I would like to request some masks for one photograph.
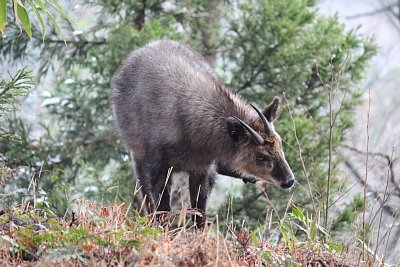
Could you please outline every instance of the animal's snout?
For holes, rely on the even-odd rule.
[[[290,189],[294,184],[295,180],[294,178],[290,178],[286,180],[280,184],[281,188],[286,189]]]

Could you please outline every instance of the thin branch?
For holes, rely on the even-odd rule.
[[[291,112],[289,105],[285,105],[288,110],[289,115],[293,125],[293,130],[296,141],[298,148],[298,153],[302,167],[302,170],[305,177],[307,181],[308,188],[308,192],[312,201],[313,206],[313,210],[316,211],[316,207],[314,201],[314,199],[310,182],[302,155],[302,149],[301,144],[299,140],[297,135],[296,124]],[[284,94],[285,101],[287,104],[287,100],[285,95]]]
[[[397,183],[395,176],[393,168],[394,163],[400,158],[398,157],[394,159],[393,159],[388,155],[378,152],[368,152],[369,155],[374,156],[378,156],[384,158],[387,162],[388,165],[390,169],[390,180],[394,188],[397,192],[396,196],[397,195],[399,195],[400,197],[400,186],[398,181]],[[359,154],[367,155],[365,154],[367,153],[356,148],[346,145],[340,145],[343,147]]]
[[[329,138],[328,159],[328,171],[327,186],[326,201],[325,218],[324,223],[324,227],[326,230],[328,225],[328,221],[329,203],[330,189],[332,174],[332,146],[333,130],[334,122],[333,118],[332,99],[332,89],[333,88],[329,87],[328,95],[329,103]],[[317,77],[320,77],[319,73]]]
[[[264,71],[266,71],[262,68],[259,68],[256,72],[252,74],[250,78],[240,87],[236,91],[236,92],[240,92],[249,87],[251,87],[251,86],[258,76]]]
[[[366,146],[366,151],[365,172],[365,183],[364,187],[363,204],[363,208],[362,225],[363,227],[362,238],[363,243],[364,245],[366,241],[366,226],[365,222],[366,206],[366,199],[368,180],[368,167],[369,153],[368,155],[369,149],[369,144],[370,140],[369,129],[370,116],[371,98],[371,91],[369,88],[368,107],[367,117],[366,134],[367,141]],[[362,255],[363,259],[365,259],[365,246],[363,245]]]
[[[347,160],[344,162],[346,166],[353,174],[356,179],[360,184],[368,189],[368,192],[370,192],[376,200],[380,203],[383,210],[392,217],[396,218],[400,216],[399,215],[396,210],[389,206],[385,205],[385,203],[380,196],[379,193],[366,184],[365,181],[352,164]]]
[[[137,13],[137,15],[134,20],[134,23],[137,29],[141,30],[145,22],[145,18],[146,4],[146,0],[142,0],[142,5],[141,9],[136,11]]]
[[[379,221],[378,225],[378,229],[376,241],[376,246],[374,254],[374,258],[376,258],[378,251],[379,246],[380,248],[381,243],[384,239],[384,237],[383,236],[381,241],[379,241],[381,225],[382,225],[383,212],[383,208],[380,213]],[[385,189],[383,196],[383,198],[385,202],[388,200],[389,196],[387,196],[387,193],[389,184],[389,180],[391,169],[391,165],[393,164],[389,164],[389,169],[388,167],[387,173]],[[392,158],[393,160],[394,148],[394,147],[393,147],[390,161],[390,163]]]
[[[351,186],[336,199],[330,203],[329,209],[330,208],[332,207],[338,202],[352,190],[353,190],[354,187],[358,184],[359,184],[359,181],[358,181]]]
[[[314,117],[308,110],[305,106],[302,106],[303,109],[311,119],[313,122],[313,127],[314,125],[317,129],[318,128],[320,136],[323,137],[327,137],[327,135],[320,125],[319,124],[314,118]]]
[[[391,238],[391,240],[389,243],[389,236],[385,247],[385,253],[388,257],[395,256],[397,244],[399,243],[400,238],[400,227],[398,226],[397,225],[397,230],[394,235],[394,238]],[[389,235],[391,233],[392,229],[396,222],[396,219],[392,224],[390,228],[390,232]],[[387,254],[388,248],[389,250],[389,251],[388,255]]]
[[[335,83],[336,81],[336,91],[340,90],[339,89],[339,83],[340,77],[344,68],[344,67],[348,60],[349,56],[349,54],[347,54],[346,57],[341,65],[338,74],[337,72],[337,77]],[[342,110],[343,106],[344,106],[344,102],[348,92],[348,90],[345,90],[342,98],[341,101],[339,108],[334,117],[333,121],[333,125],[334,125],[336,121],[338,116]]]
[[[393,12],[392,8],[396,6],[397,5],[393,5],[395,4],[387,6],[382,7],[382,8],[367,12],[353,15],[343,17],[346,19],[357,19],[362,17],[371,16],[372,16],[389,11],[389,12]]]
[[[395,4],[393,5],[395,6],[397,5],[398,11],[397,15],[394,9],[388,10],[390,11],[386,13],[387,18],[388,16],[389,21],[392,25],[397,31],[400,35],[400,28],[399,24],[400,20],[400,4],[399,0],[397,0],[397,4]],[[383,7],[386,3],[382,0],[379,1]]]
[[[47,38],[44,40],[42,40],[40,36],[33,34],[32,38],[34,38],[40,40],[40,42],[47,43],[60,43],[64,45],[69,43],[74,44],[81,44],[86,45],[91,44],[98,45],[102,45],[107,43],[105,39],[102,39],[97,41],[93,41],[84,39],[72,40],[67,40],[53,39]]]
[[[67,40],[64,42],[64,40],[59,40],[45,39],[44,43],[60,43],[65,44],[65,43],[78,44],[89,45],[87,44],[101,45],[106,44],[106,41],[104,40],[98,41],[80,40]]]
[[[328,228],[329,208],[329,204],[330,190],[332,174],[332,150],[333,144],[332,140],[333,136],[333,129],[337,114],[334,118],[333,105],[332,86],[330,85],[327,86],[323,80],[320,74],[319,68],[317,63],[316,68],[316,74],[323,87],[328,93],[329,115],[329,127],[328,160],[328,173],[327,182],[326,203],[325,207],[324,226],[325,230]],[[336,81],[336,87],[339,88],[339,84],[340,70],[339,72]],[[329,66],[330,66],[332,72],[332,56]],[[331,84],[334,80],[333,74],[331,77]],[[342,69],[342,67],[345,62],[344,61],[340,69]],[[345,101],[343,97],[342,102]],[[338,112],[340,112],[341,106]]]

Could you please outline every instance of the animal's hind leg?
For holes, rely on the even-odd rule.
[[[189,172],[190,177],[189,178],[189,183],[190,199],[192,208],[198,209],[203,212],[203,216],[198,216],[194,215],[193,220],[198,227],[203,227],[206,220],[205,213],[207,204],[207,200],[210,193],[214,184],[216,173],[214,168],[210,168],[210,170],[194,172]]]

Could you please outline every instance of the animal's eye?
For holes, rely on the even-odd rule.
[[[267,159],[267,157],[265,155],[261,154],[257,154],[256,156],[256,160],[259,161],[266,161]]]

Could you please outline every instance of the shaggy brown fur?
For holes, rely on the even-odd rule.
[[[217,171],[224,174],[242,177],[245,181],[253,182],[259,179],[275,181],[279,187],[288,188],[293,185],[294,177],[283,155],[280,138],[276,132],[274,136],[266,135],[259,116],[247,102],[220,84],[213,71],[201,56],[182,44],[172,41],[157,41],[134,51],[126,58],[115,74],[112,80],[110,97],[112,110],[116,128],[122,140],[130,152],[136,175],[141,185],[142,191],[147,197],[147,206],[150,213],[156,210],[170,210],[170,182],[166,182],[167,171],[173,165],[173,171],[185,171],[190,175],[189,188],[192,207],[205,211],[208,196],[213,186]],[[239,118],[259,133],[266,141],[264,145],[255,144],[249,133],[234,117]],[[265,117],[272,123],[276,118],[280,102],[280,98],[276,98],[264,111]]]

